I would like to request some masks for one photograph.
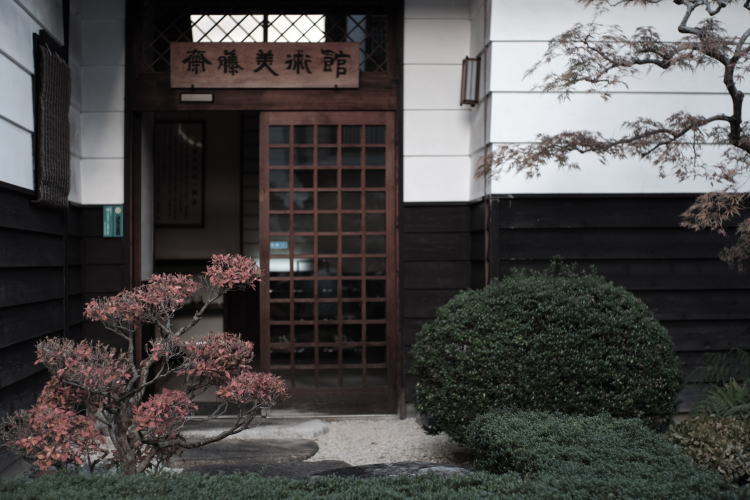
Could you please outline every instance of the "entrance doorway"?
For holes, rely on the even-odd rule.
[[[260,122],[260,264],[269,273],[261,288],[261,366],[283,376],[290,383],[293,407],[311,410],[375,412],[393,412],[396,404],[396,367],[395,336],[396,312],[395,192],[393,114],[388,112],[262,112]]]
[[[333,413],[395,412],[397,396],[397,333],[395,209],[397,203],[393,112],[252,112],[204,111],[155,113],[151,122],[153,198],[153,271],[199,273],[212,253],[242,253],[257,259],[265,274],[260,290],[229,293],[191,335],[199,336],[216,330],[238,333],[256,345],[256,367],[283,376],[293,393],[284,406],[297,410]],[[188,321],[193,312],[189,306],[175,322]],[[214,395],[206,394],[202,401],[210,405]]]

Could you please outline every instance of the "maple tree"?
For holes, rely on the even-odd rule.
[[[711,230],[727,236],[733,231],[732,240],[720,255],[723,259],[740,267],[750,258],[750,220],[744,212],[750,206],[750,196],[742,190],[750,170],[750,126],[743,116],[744,93],[740,89],[740,83],[750,69],[750,29],[735,34],[727,33],[720,16],[736,6],[730,15],[750,12],[750,0],[575,0],[581,4],[603,11],[613,7],[673,5],[676,9],[676,28],[681,37],[678,41],[665,41],[659,32],[649,26],[638,27],[633,34],[627,34],[618,26],[608,26],[595,23],[579,23],[551,40],[543,57],[529,70],[528,75],[554,60],[564,61],[564,70],[546,75],[536,89],[560,94],[561,99],[569,99],[572,92],[585,91],[598,93],[607,100],[615,87],[627,87],[627,79],[653,70],[662,71],[686,70],[692,72],[719,67],[725,93],[731,103],[731,112],[719,112],[705,116],[678,110],[661,120],[649,116],[622,123],[625,133],[618,137],[606,137],[601,133],[587,130],[565,131],[553,135],[539,134],[535,143],[523,145],[502,145],[493,150],[479,170],[480,175],[518,171],[532,177],[540,175],[542,167],[552,164],[562,168],[578,168],[578,154],[593,154],[603,161],[633,157],[646,158],[657,167],[661,176],[673,175],[680,180],[700,178],[709,180],[714,190],[699,196],[682,215],[682,225],[695,230]],[[721,157],[717,160],[709,159],[708,149],[722,147]]]
[[[239,255],[213,255],[205,271],[198,277],[180,274],[156,274],[145,284],[109,297],[94,299],[86,305],[84,315],[89,320],[102,323],[106,329],[123,339],[127,346],[123,351],[99,341],[75,341],[65,338],[46,338],[37,344],[37,363],[45,365],[52,375],[33,407],[5,417],[0,437],[5,444],[32,459],[42,469],[72,465],[93,469],[99,464],[117,468],[127,475],[165,466],[173,455],[184,449],[200,447],[245,430],[262,408],[269,408],[288,395],[284,382],[276,376],[252,370],[253,345],[233,333],[216,333],[190,340],[183,336],[202,319],[208,307],[230,290],[255,286],[260,279],[260,270],[252,259]],[[182,433],[186,420],[198,409],[193,398],[215,386],[219,405],[209,418],[225,415],[231,407],[234,417],[222,432],[207,438],[191,440]],[[135,333],[140,324],[156,324],[158,335],[148,346],[142,360],[137,359]],[[201,303],[188,322],[178,328],[174,321],[175,313],[200,291]],[[169,377],[182,377],[183,383],[181,390],[164,389],[151,395],[152,389]]]

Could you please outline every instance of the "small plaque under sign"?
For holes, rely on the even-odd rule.
[[[103,237],[108,238],[120,238],[124,236],[124,210],[122,205],[107,205],[103,207]]]

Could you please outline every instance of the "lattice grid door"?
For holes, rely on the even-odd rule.
[[[261,265],[269,271],[261,291],[261,366],[283,376],[294,390],[290,406],[351,411],[393,411],[395,407],[396,363],[396,258],[395,225],[396,185],[394,162],[394,117],[389,112],[329,113],[274,112],[261,114],[260,133],[260,200]]]

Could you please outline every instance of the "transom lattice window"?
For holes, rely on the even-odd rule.
[[[326,41],[325,24],[325,16],[321,14],[271,15],[207,15],[191,15],[191,29],[192,41],[197,42],[268,42],[313,43]]]
[[[319,43],[324,42],[355,42],[360,44],[360,72],[388,72],[387,61],[387,15],[374,13],[264,14],[249,13],[245,14],[191,14],[172,17],[157,16],[154,20],[153,33],[148,51],[148,64],[154,71],[169,71],[169,43],[175,41],[215,42]]]

